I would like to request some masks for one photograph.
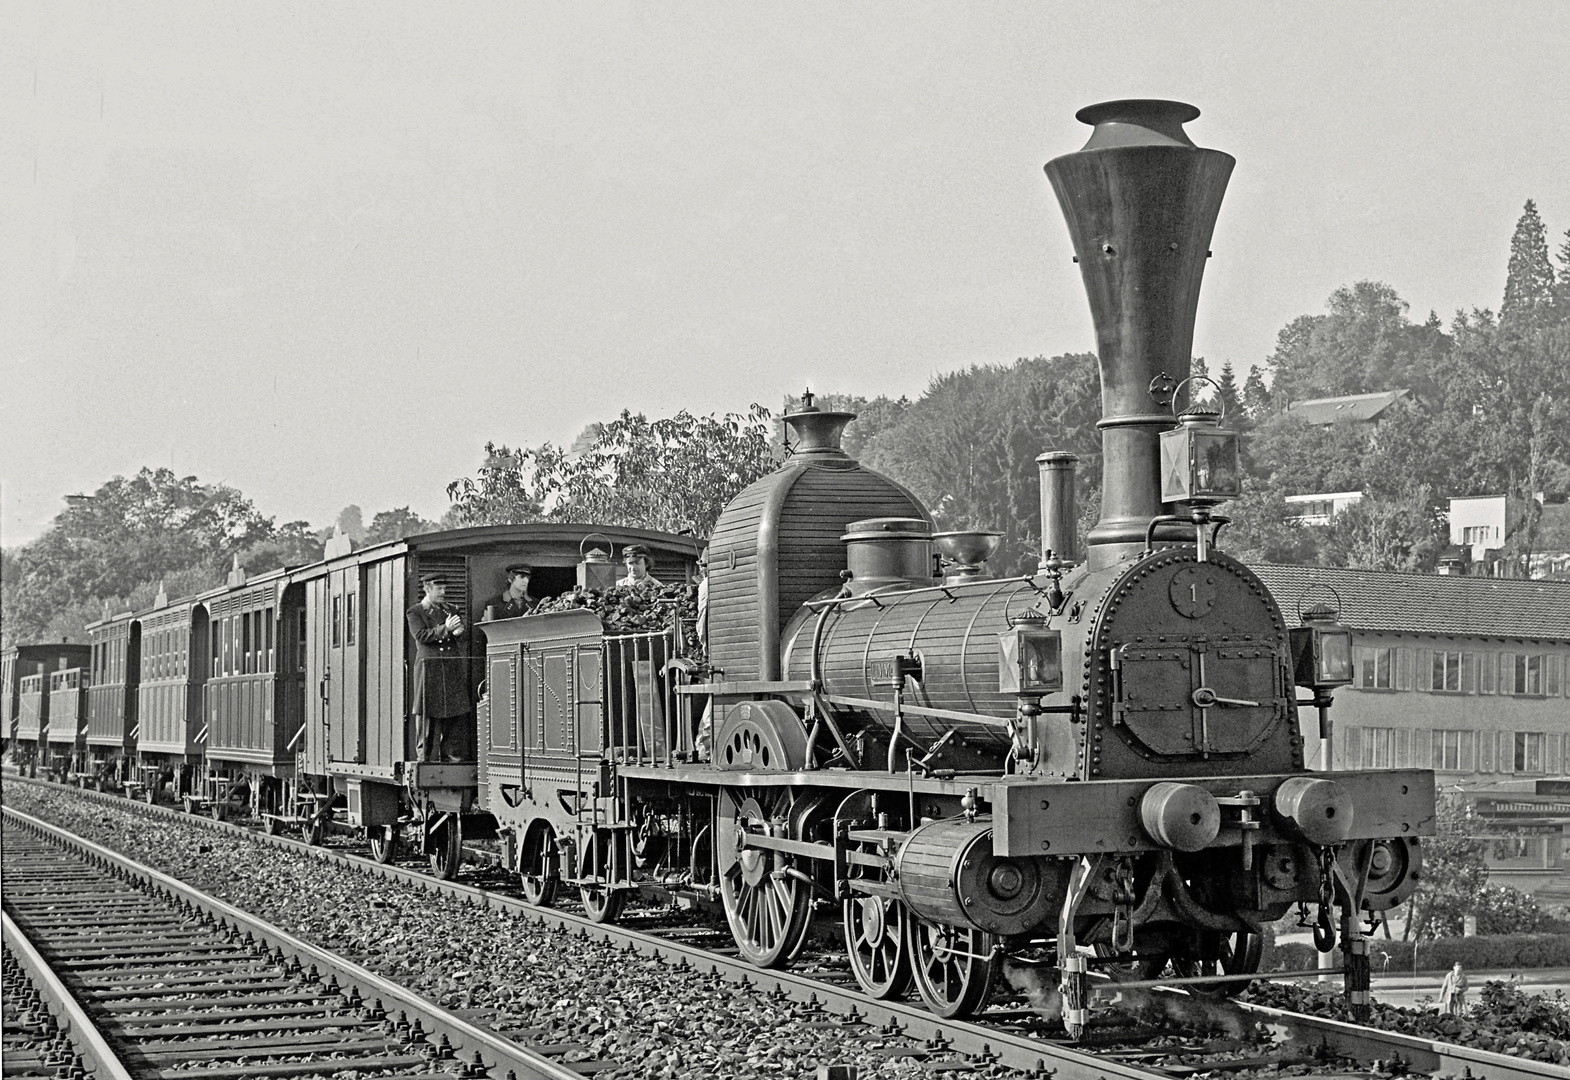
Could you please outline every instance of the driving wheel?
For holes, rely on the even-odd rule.
[[[720,793],[715,843],[719,866],[721,895],[729,926],[742,956],[757,967],[774,968],[787,966],[803,945],[810,922],[812,887],[805,874],[794,867],[790,855],[748,843],[750,838],[790,838],[792,812],[790,791],[783,788],[763,788],[750,791],[727,789]]]
[[[547,822],[537,821],[528,826],[520,851],[518,870],[521,890],[525,900],[534,906],[549,907],[554,904],[560,887],[559,864],[554,830]]]

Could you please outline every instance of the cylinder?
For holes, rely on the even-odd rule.
[[[1173,101],[1123,100],[1088,106],[1075,115],[1095,129],[1082,150],[1054,159],[1044,166],[1066,218],[1096,327],[1103,397],[1103,478],[1101,519],[1088,535],[1087,558],[1092,570],[1112,564],[1141,550],[1150,519],[1161,514],[1159,433],[1174,422],[1163,398],[1152,394],[1152,382],[1163,375],[1174,384],[1189,376],[1198,295],[1214,225],[1234,160],[1229,154],[1196,147],[1181,126],[1200,114],[1193,106]],[[1158,539],[1192,540],[1192,533],[1175,527],[1157,533]]]
[[[1069,452],[1048,452],[1037,457],[1040,485],[1041,540],[1042,545],[1041,562],[1044,566],[1049,551],[1065,564],[1076,563],[1077,525],[1076,469],[1080,458]]]
[[[950,926],[973,926],[997,935],[1022,934],[1055,917],[1066,892],[1066,865],[1035,858],[998,857],[993,852],[991,820],[982,817],[974,820],[958,817],[938,820],[919,827],[904,844],[895,864],[901,897],[911,910],[928,921]]]
[[[1274,800],[1274,807],[1286,833],[1317,845],[1330,845],[1342,843],[1350,833],[1354,819],[1354,806],[1343,788],[1333,780],[1304,776],[1288,778],[1277,790]]]
[[[1160,782],[1146,791],[1140,802],[1140,817],[1145,830],[1156,843],[1178,851],[1191,852],[1204,849],[1216,839],[1220,825],[1219,804],[1211,793],[1197,785],[1174,782]]]

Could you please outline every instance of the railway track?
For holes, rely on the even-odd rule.
[[[1217,1009],[1228,1012],[1242,1037],[1217,1037],[1200,1026],[1184,1037],[1111,1012],[1076,1045],[1052,1031],[1037,991],[1033,1008],[1029,985],[1023,1001],[990,1009],[972,1022],[945,1021],[903,1002],[874,1002],[861,995],[832,956],[809,960],[807,972],[766,972],[728,955],[693,944],[707,936],[706,931],[666,926],[654,915],[636,919],[634,925],[601,925],[567,911],[534,907],[493,890],[456,882],[440,882],[417,870],[382,864],[332,848],[310,847],[290,838],[265,836],[256,830],[87,793],[132,813],[165,815],[196,828],[245,833],[256,842],[300,850],[372,875],[507,911],[538,926],[549,926],[578,938],[603,942],[630,956],[659,960],[671,968],[673,979],[696,973],[768,996],[782,1011],[853,1040],[876,1045],[888,1056],[918,1058],[930,1069],[995,1071],[1005,1067],[1021,1074],[1072,1080],[1111,1080],[1124,1077],[1186,1077],[1202,1072],[1246,1072],[1251,1075],[1290,1071],[1294,1075],[1344,1075],[1360,1063],[1378,1062],[1383,1069],[1493,1080],[1570,1076],[1563,1068],[1420,1038],[1246,1005],[1187,1004],[1186,996],[1157,992],[1140,995],[1142,1007],[1193,1018],[1196,1008],[1212,1020]]]

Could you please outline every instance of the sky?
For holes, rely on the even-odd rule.
[[[698,3],[92,2],[5,0],[0,20],[0,539],[7,547],[37,538],[73,494],[149,465],[237,487],[268,517],[328,525],[346,505],[441,515],[447,483],[478,468],[485,444],[561,444],[625,409],[654,416],[739,411],[803,391],[918,396],[937,373],[1095,347],[1087,304],[1043,163],[1085,143],[1078,108],[1115,97],[1171,97],[1200,107],[1190,137],[1237,158],[1201,296],[1194,351],[1243,375],[1271,353],[1278,331],[1298,315],[1321,313],[1332,290],[1367,278],[1392,284],[1417,318],[1500,304],[1513,225],[1533,198],[1556,251],[1570,225],[1570,3],[1532,3]]]

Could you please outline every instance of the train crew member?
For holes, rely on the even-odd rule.
[[[624,559],[628,575],[618,580],[617,585],[624,586],[659,588],[663,584],[650,573],[652,559],[646,546],[632,543],[624,548]]]
[[[483,609],[489,619],[509,619],[528,614],[538,601],[529,594],[529,584],[533,568],[526,564],[514,564],[506,568],[507,586],[502,592],[488,600]]]
[[[438,574],[426,573],[419,577],[425,596],[408,610],[405,620],[417,646],[412,711],[417,723],[417,760],[424,762],[472,760],[475,734],[469,680],[466,627],[463,617],[445,605],[445,585]]]

